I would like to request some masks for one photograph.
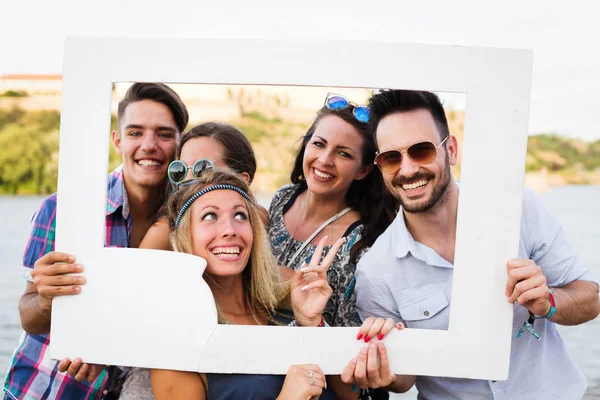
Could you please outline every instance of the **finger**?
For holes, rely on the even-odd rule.
[[[510,297],[514,301],[518,299],[522,294],[530,290],[534,289],[538,287],[546,287],[547,289],[546,282],[546,278],[542,275],[539,275],[523,280],[516,284],[513,292]]]
[[[405,329],[405,324],[402,322],[398,322],[395,326],[396,329],[401,330]]]
[[[518,259],[512,259],[507,262],[507,269],[508,277],[505,294],[508,298],[513,291],[515,286],[519,279],[518,276],[520,275],[516,272],[513,271],[536,264],[532,260]]]
[[[329,286],[327,280],[323,280],[321,279],[310,283],[306,285],[301,288],[302,291],[306,291],[319,288],[326,288]]]
[[[64,358],[59,362],[58,367],[57,366],[59,372],[63,373],[67,370],[71,363],[70,359],[68,358]]]
[[[379,354],[380,362],[380,375],[383,376],[387,376],[391,374],[390,367],[389,359],[387,353],[387,351],[383,342],[378,342],[377,345]]]
[[[349,384],[353,384],[355,383],[354,376],[356,368],[357,360],[357,358],[352,358],[346,365],[343,370],[341,374],[341,378],[344,383]]]
[[[57,263],[59,264],[54,264],[48,267],[45,274],[48,275],[61,275],[73,273],[79,273],[83,271],[83,265],[79,264],[71,263]]]
[[[68,368],[67,370],[67,374],[71,376],[75,376],[77,373],[80,367],[81,367],[82,361],[80,358],[75,358]]]
[[[33,266],[42,265],[49,265],[61,262],[64,263],[72,263],[76,260],[74,256],[66,253],[51,251],[38,259]]]
[[[394,329],[395,324],[393,319],[391,318],[387,318],[384,323],[383,327],[382,327],[380,332],[377,336],[378,340],[382,341],[384,337],[390,332]]]
[[[535,301],[549,301],[548,287],[537,287],[527,291],[518,297],[517,301],[520,305],[524,305],[530,302]]]
[[[372,342],[369,345],[367,356],[367,375],[370,382],[375,382],[379,381],[380,377],[380,372],[378,366],[378,349],[376,343]]]
[[[319,242],[313,254],[309,263],[309,268],[313,269],[312,268],[318,265],[321,259],[323,248],[324,247],[328,237],[324,236]]]
[[[90,366],[86,363],[84,363],[79,370],[75,376],[75,380],[79,381],[83,381],[86,377],[89,367]]]
[[[378,336],[385,323],[385,319],[381,318],[377,318],[372,325],[365,338],[365,342],[370,342],[368,341]]]
[[[344,244],[345,240],[345,238],[340,238],[333,244],[329,250],[329,251],[321,263],[321,267],[323,267],[326,272],[330,266],[335,258],[340,247]]]
[[[48,276],[43,279],[43,284],[49,286],[62,286],[81,285],[85,283],[87,279],[83,276],[63,275],[57,275],[55,276]]]
[[[317,374],[314,374],[313,377],[314,381],[314,385],[313,384],[313,380],[308,377],[307,375],[306,380],[310,385],[314,386],[321,388],[325,388],[324,378],[317,378]]]
[[[536,276],[537,275],[543,275],[540,267],[534,264],[529,266],[528,266],[517,269],[512,270],[509,274],[509,281],[511,281],[512,289],[509,293],[508,283],[507,286],[507,297],[512,297],[512,301],[508,298],[509,302],[513,302],[518,296],[513,296],[516,285],[521,282]]]
[[[81,286],[40,286],[38,289],[38,293],[43,297],[47,298],[51,298],[59,296],[71,295],[75,295],[81,292]]]
[[[309,387],[308,392],[312,399],[313,397],[318,400],[318,397],[322,395],[323,389],[320,387],[315,385],[309,384]]]
[[[368,333],[371,328],[372,324],[375,322],[376,318],[372,317],[367,317],[369,318],[365,319],[360,328],[357,336],[357,340],[361,340],[363,337],[368,336]]]
[[[90,382],[93,382],[98,376],[102,370],[103,370],[104,366],[95,364],[92,364],[90,367],[90,371],[88,374],[87,380]]]
[[[367,364],[367,358],[368,348],[364,346],[359,352],[359,353],[356,365],[355,373],[354,377],[357,385],[362,389],[368,387]]]

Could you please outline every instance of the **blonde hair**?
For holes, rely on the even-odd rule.
[[[193,183],[174,192],[168,202],[167,212],[170,226],[172,230],[170,238],[174,251],[192,254],[191,213],[189,209],[181,217],[178,227],[175,229],[175,221],[182,207],[194,194],[207,187],[222,184],[232,185],[246,192],[251,197],[252,203],[245,200],[249,214],[249,221],[252,227],[253,241],[249,260],[242,273],[242,277],[246,300],[253,313],[270,317],[275,315],[277,308],[285,302],[289,302],[289,284],[282,282],[278,265],[272,253],[268,236],[256,207],[256,201],[254,197],[249,191],[248,186],[240,176],[228,170],[220,168],[215,168],[203,173],[201,177]],[[219,323],[226,323],[227,321],[220,311],[220,307],[218,303]]]

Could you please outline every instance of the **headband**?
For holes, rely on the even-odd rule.
[[[236,192],[245,198],[248,202],[253,203],[251,198],[246,192],[239,188],[235,186],[227,184],[220,184],[208,187],[207,187],[194,194],[183,206],[179,213],[175,222],[175,227],[177,229],[182,217],[187,209],[191,206],[191,204],[201,196],[209,192],[216,190],[231,190]]]

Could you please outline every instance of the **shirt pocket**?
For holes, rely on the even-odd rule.
[[[421,296],[416,299],[398,305],[398,310],[401,317],[406,323],[406,326],[410,328],[433,329],[447,329],[448,323],[448,312],[441,312],[449,307],[449,301],[443,290],[438,290]]]

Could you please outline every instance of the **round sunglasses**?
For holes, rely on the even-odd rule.
[[[185,181],[189,169],[191,169],[193,178],[198,178],[206,171],[215,167],[214,163],[207,159],[201,159],[196,161],[193,166],[186,165],[183,161],[179,160],[175,160],[170,163],[168,169],[168,178],[174,185],[178,185]]]
[[[343,96],[331,93],[328,93],[325,101],[325,105],[328,109],[333,110],[337,110],[344,109],[351,106],[353,107],[353,114],[355,118],[359,121],[364,123],[368,123],[370,119],[369,110],[367,106],[361,105],[356,104],[351,102]]]
[[[437,153],[437,149],[447,140],[449,136],[445,136],[447,137],[437,146],[430,141],[426,141],[413,144],[405,150],[390,150],[379,153],[377,152],[374,162],[384,174],[394,174],[400,170],[402,161],[402,154],[405,152],[410,159],[417,164],[424,165],[430,164],[435,160]]]

